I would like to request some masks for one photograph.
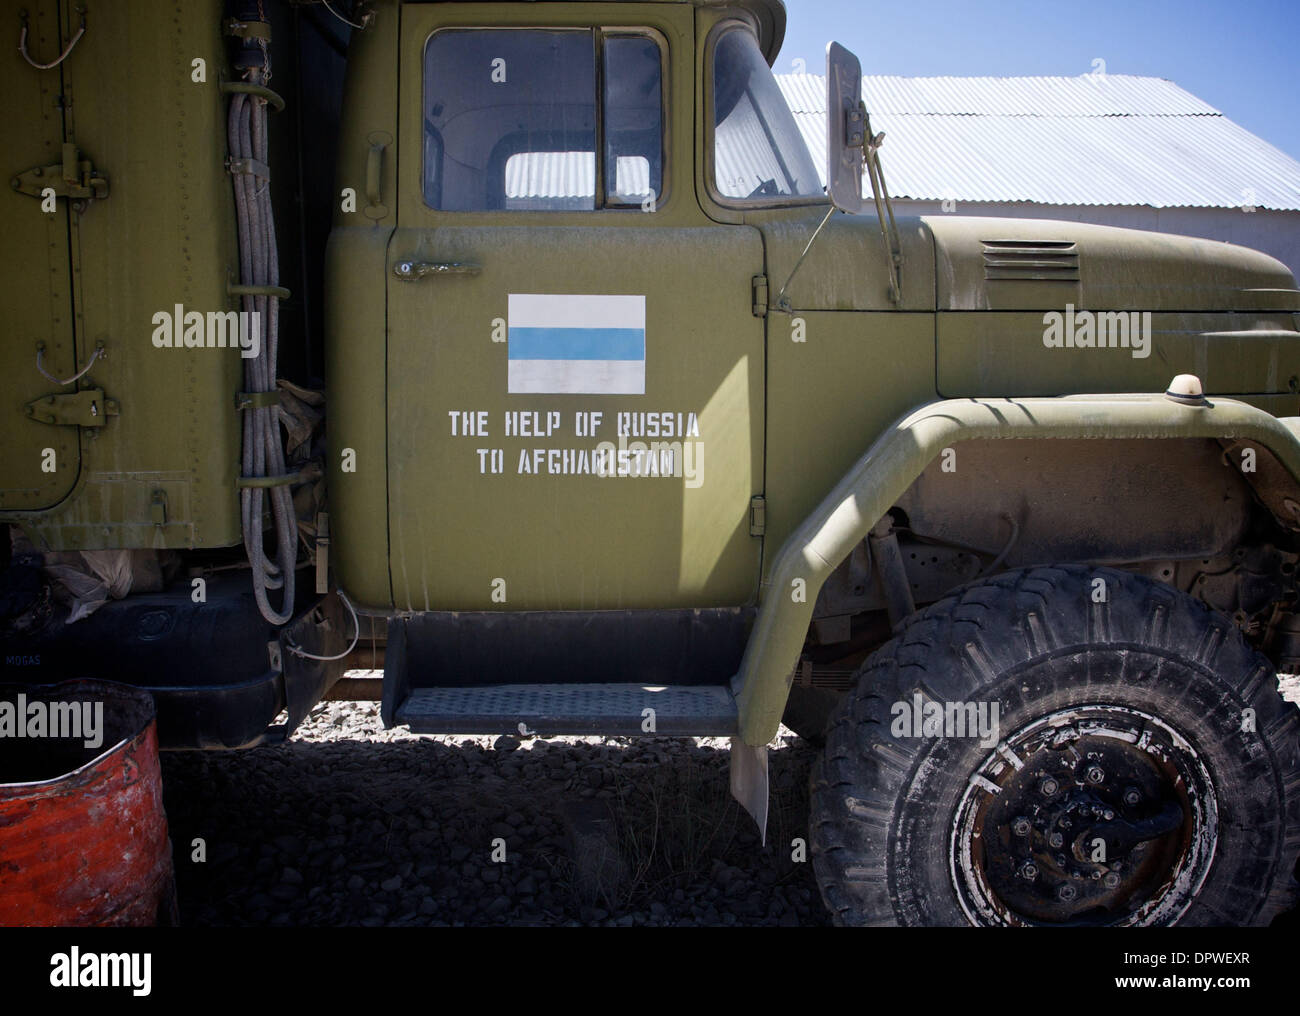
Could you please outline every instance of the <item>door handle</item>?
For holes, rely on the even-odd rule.
[[[417,281],[427,276],[460,275],[478,275],[481,271],[481,265],[463,262],[429,262],[409,260],[401,260],[394,265],[393,272],[396,278],[405,281]]]
[[[382,196],[381,192],[384,150],[386,146],[382,143],[372,143],[369,148],[366,169],[366,192],[369,206],[373,208],[380,205]]]

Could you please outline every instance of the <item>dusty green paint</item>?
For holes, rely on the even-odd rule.
[[[1262,394],[1233,396],[1238,401],[1243,402],[1279,418],[1300,416],[1300,394],[1276,394],[1272,395]]]
[[[763,247],[756,229],[717,226],[692,201],[690,122],[670,119],[664,198],[653,211],[439,213],[422,201],[420,157],[399,160],[398,227],[389,244],[389,261],[469,262],[481,268],[480,274],[403,281],[388,274],[389,527],[394,603],[400,609],[587,609],[730,605],[754,600],[760,545],[748,533],[748,505],[762,474],[763,326],[751,311],[750,281],[762,271]],[[646,371],[644,396],[507,395],[507,343],[492,341],[493,323],[506,318],[508,293],[645,295]],[[684,465],[702,468],[698,486],[682,478],[521,475],[520,458],[536,449],[591,449],[600,442],[616,442],[619,411],[696,413],[701,433],[693,461],[682,448]],[[677,5],[595,4],[544,12],[530,6],[497,9],[488,23],[495,26],[566,25],[638,26],[653,29],[666,41],[669,55],[692,51],[691,9]],[[403,8],[401,57],[402,137],[420,137],[424,41],[435,27],[484,25],[484,11],[478,4]],[[505,434],[506,413],[560,413],[559,430],[541,439]],[[452,437],[449,411],[487,413],[488,437]],[[687,67],[680,60],[668,76],[669,109],[692,90]],[[502,449],[504,474],[483,474],[479,448]],[[604,414],[593,435],[576,434],[576,412]],[[506,580],[505,602],[490,598],[497,578]],[[492,533],[488,544],[465,538],[471,533]]]
[[[925,313],[846,313],[798,311],[791,315],[768,314],[768,358],[767,521],[765,571],[770,572],[775,552],[848,470],[866,445],[908,409],[934,399],[934,314]],[[804,342],[792,341],[801,320]]]
[[[383,607],[393,603],[388,571],[387,493],[386,312],[387,247],[396,219],[397,76],[399,7],[396,3],[379,3],[371,27],[354,38],[350,48],[334,190],[340,196],[327,249],[325,307],[327,401],[330,435],[328,474],[332,540],[331,563],[337,583],[360,604]],[[380,205],[370,206],[365,192],[371,144],[387,145],[380,164]],[[346,188],[356,193],[356,211],[344,213],[342,196]],[[342,472],[344,449],[355,452],[355,472]]]
[[[779,550],[764,589],[759,616],[736,681],[742,738],[748,745],[766,744],[776,733],[789,688],[789,680],[810,623],[816,595],[828,575],[922,471],[945,448],[978,438],[1236,438],[1256,441],[1273,452],[1292,477],[1300,481],[1300,417],[1281,420],[1236,400],[1222,399],[1200,407],[1181,406],[1162,396],[1111,395],[1039,399],[991,400],[941,400],[919,408],[892,425],[851,468]],[[807,586],[805,598],[791,595],[799,579]]]
[[[7,185],[0,195],[0,212],[6,225],[0,248],[0,274],[7,294],[5,339],[0,357],[0,410],[6,415],[0,445],[0,511],[43,509],[57,503],[73,489],[79,470],[80,453],[77,428],[54,428],[26,419],[23,405],[58,389],[35,370],[38,341],[45,343],[45,368],[57,378],[75,374],[69,261],[67,250],[67,201],[59,201],[57,214],[42,214],[39,199],[12,191]],[[0,63],[0,90],[6,104],[3,132],[7,176],[61,161],[62,119],[54,104],[59,90],[57,77],[38,75],[12,49]],[[47,0],[28,6],[30,37],[46,53],[57,38],[57,3]],[[55,472],[42,471],[43,453],[46,448],[53,448]]]
[[[1207,393],[1235,395],[1256,392],[1286,392],[1300,365],[1300,335],[1291,329],[1289,315],[1247,311],[1233,314],[1187,313],[1153,313],[1150,319],[1151,341],[1145,357],[1132,348],[1050,348],[1044,345],[1044,314],[1038,311],[940,312],[937,325],[938,390],[947,397],[1070,394],[1095,392],[1158,391],[1177,373],[1192,373],[1200,378]]]
[[[930,216],[923,220],[933,233],[937,260],[937,305],[938,391],[946,397],[1032,395],[1157,390],[1175,373],[1195,373],[1210,393],[1289,392],[1300,349],[1293,308],[1300,305],[1300,295],[1287,268],[1268,255],[1225,243],[1086,224],[1002,219],[962,219]],[[1045,312],[1064,313],[1069,305],[1077,312],[1151,312],[1151,344],[1144,356],[1123,348],[1050,348],[1044,344]],[[986,242],[1013,239],[1028,242],[1069,241],[1079,269],[1075,281],[988,279]]]
[[[327,402],[334,441],[328,463],[332,545],[331,563],[338,584],[361,604],[381,606],[392,604],[387,565],[386,428],[384,381],[385,349],[384,290],[366,282],[384,271],[389,229],[379,226],[334,227],[327,249],[326,273],[328,292],[326,331]],[[349,450],[351,470],[343,473],[344,456]]]
[[[152,343],[154,313],[182,304],[186,310],[217,311],[236,308],[224,291],[236,263],[233,202],[225,160],[225,103],[217,88],[224,57],[219,30],[221,3],[211,0],[175,18],[166,4],[132,6],[130,17],[113,17],[103,10],[60,69],[36,71],[11,52],[2,72],[39,112],[42,131],[58,131],[54,96],[65,94],[65,136],[110,179],[110,194],[68,219],[67,201],[60,199],[56,221],[62,258],[31,231],[48,228],[36,198],[8,194],[3,257],[56,279],[72,276],[71,308],[64,283],[51,286],[26,268],[5,274],[6,306],[25,320],[5,343],[5,382],[36,394],[98,387],[119,403],[122,411],[102,428],[80,430],[81,460],[60,454],[60,495],[77,485],[71,496],[40,514],[5,512],[0,518],[21,519],[37,543],[53,549],[228,546],[240,540],[236,479],[240,423],[230,400],[242,381],[242,359],[231,349],[157,349]],[[22,399],[7,391],[3,411],[10,414],[0,446],[5,478],[27,476],[34,447],[58,442],[75,450],[77,428],[46,426],[22,419]],[[50,141],[34,146],[32,112],[5,119],[3,149],[15,170],[38,164]],[[96,344],[102,342],[108,352],[77,385],[60,388],[40,377],[35,368],[35,342],[40,337],[54,350],[50,371],[64,377],[83,367]],[[167,497],[166,525],[155,526],[150,511],[155,490]],[[0,502],[6,507],[29,508],[51,503],[45,491],[38,496]],[[191,60],[207,60],[208,82],[191,83]],[[68,337],[69,309],[75,314],[76,368]],[[43,54],[56,48],[51,37],[41,44]]]
[[[502,609],[489,598],[493,578],[508,582],[506,609],[602,609],[660,606],[722,606],[751,601],[756,593],[759,543],[748,534],[748,507],[762,470],[763,358],[762,322],[751,314],[748,282],[761,267],[761,242],[753,229],[682,228],[640,229],[633,257],[619,229],[536,226],[397,230],[390,247],[394,257],[409,257],[413,250],[483,265],[481,276],[389,283],[389,502],[394,596],[403,609]],[[507,395],[506,344],[491,342],[492,320],[506,317],[506,294],[515,290],[546,293],[644,293],[646,300],[645,396]],[[703,482],[693,486],[686,477],[611,477],[520,474],[520,456],[534,449],[591,449],[599,442],[616,441],[617,414],[624,410],[698,413],[701,440],[682,458]],[[549,437],[506,436],[505,413],[560,413],[559,429]],[[448,411],[486,411],[489,437],[452,437]],[[504,474],[482,475],[479,448],[503,448]],[[601,412],[604,418],[592,437],[576,435],[575,412]],[[490,542],[467,539],[472,533],[491,533]]]
[[[1287,267],[1264,253],[1223,242],[1084,223],[1026,219],[926,216],[922,220],[933,234],[937,261],[937,297],[939,310],[1059,310],[1067,301],[1091,310],[1210,311],[1300,310],[1300,293]],[[985,241],[1070,241],[1078,255],[1078,282],[986,281],[983,251]]]
[[[887,261],[875,217],[849,216],[837,212],[830,220],[789,285],[786,296],[794,310],[932,312],[935,308],[935,282],[933,242],[928,226],[916,217],[898,220],[903,261],[901,303],[896,306],[889,301]],[[767,221],[762,226],[767,247],[772,303],[776,304],[777,294],[788,278],[825,210],[825,206],[819,206],[795,219]]]

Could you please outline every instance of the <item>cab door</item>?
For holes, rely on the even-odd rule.
[[[390,569],[397,608],[519,610],[730,606],[756,599],[760,540],[749,533],[750,498],[761,491],[764,329],[752,309],[752,279],[763,271],[762,239],[754,228],[709,222],[692,190],[692,8],[679,5],[492,5],[490,20],[481,5],[404,5],[401,17],[398,226],[389,242],[387,380]]]

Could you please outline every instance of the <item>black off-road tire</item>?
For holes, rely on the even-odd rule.
[[[1063,566],[1016,571],[965,586],[919,613],[862,667],[855,692],[845,696],[828,727],[826,748],[812,775],[811,846],[822,897],[837,924],[852,925],[952,926],[973,924],[1138,923],[1247,926],[1267,924],[1297,899],[1296,862],[1300,847],[1300,710],[1279,696],[1274,668],[1246,644],[1230,620],[1172,588],[1123,571]],[[1113,904],[1063,916],[989,904],[1003,898],[980,890],[999,883],[1013,899],[1021,885],[1005,873],[1019,842],[1002,829],[1028,829],[1023,818],[993,829],[1007,849],[969,815],[994,815],[1004,800],[1029,813],[1047,809],[1036,797],[1047,785],[1031,768],[1035,759],[1066,766],[1040,743],[1043,717],[1065,724],[1107,709],[1121,718],[1143,716],[1154,741],[1186,744],[1176,755],[1207,778],[1210,793],[1194,793],[1187,814],[1211,815],[1188,835],[1200,859],[1168,864],[1179,875],[1173,888],[1122,886],[1129,912]],[[982,747],[975,737],[920,737],[891,731],[898,702],[915,702],[916,695],[938,702],[997,702],[1002,750],[1025,744],[1027,757],[999,769],[997,748]],[[971,874],[976,853],[1002,874]],[[1095,791],[1066,777],[1058,794]],[[1101,891],[1078,873],[1065,876],[1088,892]],[[1112,736],[1117,752],[1136,752],[1146,735],[1131,747]],[[1070,758],[1097,740],[1071,742]],[[1135,872],[1150,855],[1139,852],[1128,869]],[[991,793],[979,780],[1001,787]]]

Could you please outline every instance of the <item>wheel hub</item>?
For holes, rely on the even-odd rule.
[[[975,774],[953,817],[952,877],[964,910],[974,923],[1071,925],[1168,923],[1184,911],[1204,879],[1212,859],[1217,812],[1208,773],[1188,742],[1160,720],[1127,707],[1100,705],[1065,710],[1029,724],[1005,740]]]

